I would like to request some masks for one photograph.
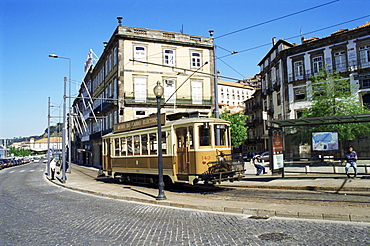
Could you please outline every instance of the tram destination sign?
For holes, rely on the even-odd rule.
[[[153,116],[146,117],[133,120],[119,123],[114,125],[114,133],[123,132],[133,130],[150,127],[156,126],[158,125],[157,120],[157,115],[153,115]],[[164,125],[165,123],[165,118],[166,120],[165,114],[161,114],[161,125]]]

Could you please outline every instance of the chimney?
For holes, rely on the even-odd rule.
[[[273,37],[272,40],[272,45],[274,46],[276,43],[276,37]]]
[[[122,25],[122,21],[123,17],[117,17],[119,27],[120,26]]]
[[[301,38],[301,43],[303,44],[305,40],[305,37],[303,35]]]

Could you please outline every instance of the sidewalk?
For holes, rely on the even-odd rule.
[[[239,213],[256,218],[279,217],[285,217],[311,219],[316,219],[361,222],[370,222],[370,204],[364,204],[358,207],[330,206],[322,206],[295,204],[277,204],[269,202],[264,203],[258,202],[240,201],[236,201],[229,197],[213,196],[205,194],[199,194],[195,195],[184,192],[182,193],[165,190],[166,200],[158,201],[154,198],[158,195],[158,189],[153,188],[115,183],[110,179],[104,178],[97,179],[98,170],[96,168],[81,166],[73,164],[71,173],[67,173],[67,182],[61,183],[61,174],[57,175],[57,179],[51,181],[56,184],[62,186],[78,191],[116,199],[177,207],[181,208],[196,209],[219,212]],[[224,187],[233,187],[294,190],[318,190],[338,192],[359,192],[363,195],[370,196],[370,179],[366,176],[353,179],[347,179],[342,175],[326,177],[320,177],[313,175],[286,175],[283,180],[280,176],[264,175],[258,176],[250,174],[246,174],[245,178],[241,181],[232,183],[225,182],[217,186]]]

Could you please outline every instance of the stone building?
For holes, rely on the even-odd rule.
[[[246,106],[247,114],[256,114],[255,118],[261,118],[264,114],[267,119],[260,122],[263,126],[263,131],[257,130],[261,125],[250,125],[249,133],[253,132],[253,138],[263,139],[268,137],[268,120],[275,120],[296,119],[300,117],[300,112],[310,106],[307,93],[311,76],[316,74],[325,67],[329,72],[334,71],[338,71],[342,77],[349,79],[351,84],[357,87],[355,93],[363,104],[370,104],[370,22],[353,29],[341,29],[324,38],[313,37],[307,39],[303,37],[300,45],[273,38],[272,47],[263,59],[259,62],[261,79],[261,99],[256,96],[246,101]],[[263,146],[252,143],[249,147],[258,151],[263,151],[268,150],[268,142],[266,139]],[[254,107],[253,105],[259,105],[259,108]]]
[[[158,80],[164,88],[164,94],[161,101],[162,113],[169,114],[179,112],[201,111],[211,115],[214,108],[214,55],[213,38],[149,29],[122,26],[119,18],[119,24],[110,39],[105,45],[104,51],[95,64],[90,63],[85,77],[79,91],[79,97],[73,103],[74,113],[79,120],[74,128],[73,143],[73,161],[97,166],[101,166],[101,137],[113,130],[114,124],[150,115],[157,112],[156,98],[153,90]]]

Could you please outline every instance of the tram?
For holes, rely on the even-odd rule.
[[[230,122],[220,119],[203,117],[198,113],[194,115],[190,113],[177,113],[169,115],[162,114],[161,119],[163,171],[165,185],[180,183],[196,184],[200,181],[206,184],[227,181],[241,180],[243,170],[233,167],[232,162],[226,157],[231,156]],[[131,121],[115,124],[113,133],[103,136],[102,171],[105,176],[120,179],[125,182],[158,184],[158,157],[157,148],[158,144],[157,137],[157,116],[151,116]],[[218,136],[216,141],[216,131]]]

